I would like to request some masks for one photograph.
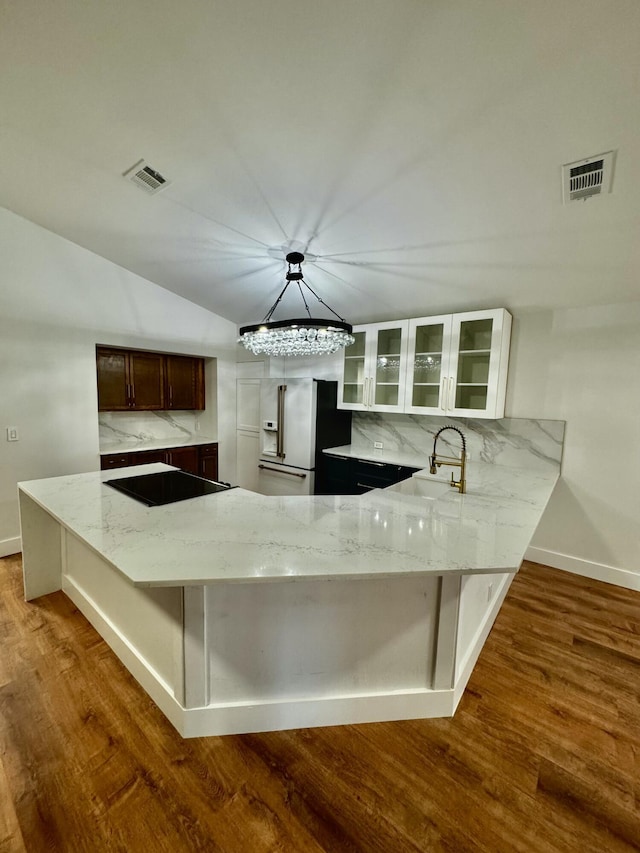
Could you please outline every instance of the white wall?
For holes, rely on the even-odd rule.
[[[640,482],[640,303],[548,311],[514,318],[507,403],[507,416],[561,419],[567,422],[561,479],[535,535],[528,557],[550,565],[640,589],[640,530],[638,486]]]
[[[9,212],[0,208],[0,447],[0,556],[20,549],[16,482],[91,470],[99,468],[95,344],[100,343],[186,353],[217,359],[210,381],[217,383],[217,438],[219,442],[221,479],[235,481],[235,325]],[[6,426],[18,427],[20,441],[6,442]]]

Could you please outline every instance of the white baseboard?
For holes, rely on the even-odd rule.
[[[535,547],[529,547],[526,552],[525,559],[586,577],[634,590],[640,590],[640,572],[635,572],[553,551]]]
[[[0,540],[0,558],[19,553],[22,551],[21,537],[7,538],[9,539]]]

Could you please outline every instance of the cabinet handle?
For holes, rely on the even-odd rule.
[[[449,390],[448,409],[454,409],[455,407],[454,380],[454,377],[449,377]]]
[[[376,486],[372,486],[358,482],[356,484],[357,487],[364,488],[368,490],[374,490],[380,487]]]
[[[387,466],[388,463],[377,462],[369,460],[359,460],[359,464],[363,464],[370,465],[383,468]]]
[[[447,383],[447,379],[443,378],[441,382],[440,407],[442,411],[446,411],[446,401]]]
[[[374,377],[370,377],[369,382],[369,397],[368,404],[370,408],[374,405],[375,390],[375,382]]]
[[[368,402],[368,383],[369,381],[367,376],[363,380],[363,405],[366,409]]]
[[[173,389],[171,385],[169,387],[169,405],[172,406],[173,402]]]

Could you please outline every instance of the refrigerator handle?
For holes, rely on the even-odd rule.
[[[285,418],[285,394],[287,387],[286,385],[279,385],[278,388],[277,413],[277,421],[278,425],[276,437],[276,456],[281,459],[285,459],[284,444]]]

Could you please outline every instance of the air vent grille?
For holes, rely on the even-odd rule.
[[[583,200],[603,192],[607,193],[611,191],[612,166],[613,162],[613,151],[583,160],[563,165],[563,197],[565,205],[572,201]]]
[[[122,175],[149,194],[155,194],[168,186],[170,182],[156,170],[149,166],[144,160],[140,160]]]

